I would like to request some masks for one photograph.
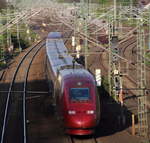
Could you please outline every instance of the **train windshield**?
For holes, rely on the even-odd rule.
[[[70,94],[71,100],[78,101],[84,101],[82,100],[86,101],[84,100],[89,100],[90,96],[89,98],[90,94],[89,96],[89,88],[71,88],[70,90]]]

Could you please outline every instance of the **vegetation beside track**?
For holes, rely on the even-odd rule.
[[[150,59],[150,53],[150,52],[146,54],[146,58],[149,59]],[[150,66],[150,60],[148,62],[146,59],[146,65]]]
[[[30,29],[30,27],[23,21],[19,22],[21,23],[16,24],[3,33],[1,33],[0,38],[0,68],[1,68],[5,67],[8,61],[12,58],[17,55],[23,50],[32,45],[32,44],[35,40],[37,37],[36,33]],[[12,7],[10,10],[9,8],[9,17],[6,16],[6,9],[1,10],[0,13],[0,29],[7,24],[7,21],[9,21],[15,17],[13,13],[15,13],[15,11]]]
[[[105,5],[109,5],[113,3],[113,0],[90,0],[90,2],[101,3],[99,4]],[[118,3],[122,3],[124,5],[129,5],[131,1],[131,0],[117,0]],[[80,0],[58,0],[58,2],[72,2],[77,1],[75,2],[80,2]],[[134,4],[136,4],[138,0],[132,0],[133,3]]]
[[[100,93],[100,95],[104,95],[105,96],[109,95],[109,88],[108,77],[102,76],[102,81],[100,89],[98,89]],[[101,89],[102,89],[102,90],[101,91]]]

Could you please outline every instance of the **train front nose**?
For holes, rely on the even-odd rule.
[[[65,123],[66,125],[67,131],[69,134],[84,135],[92,134],[95,126],[96,126],[96,115],[94,114],[91,115],[90,113],[90,115],[86,114],[77,114],[75,115],[71,115],[66,119]]]
[[[66,123],[68,127],[75,128],[91,128],[95,126],[96,124],[96,116],[94,111],[92,110],[88,110],[90,111],[77,112],[76,110],[76,113],[72,111],[73,112],[68,112],[72,114],[68,114],[68,118],[66,118]]]

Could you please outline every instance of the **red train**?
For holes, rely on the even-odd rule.
[[[47,75],[50,85],[49,83],[50,88],[53,92],[52,93],[53,98],[57,108],[58,114],[63,120],[64,127],[66,131],[66,133],[73,135],[89,135],[94,133],[94,130],[98,123],[100,118],[100,105],[99,98],[97,92],[95,79],[94,79],[93,75],[86,70],[79,64],[75,62],[75,64],[73,58],[74,57],[69,56],[68,52],[63,42],[61,33],[57,32],[51,32],[48,36],[46,42],[47,65]]]

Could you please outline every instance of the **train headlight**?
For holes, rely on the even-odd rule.
[[[89,114],[94,114],[94,110],[87,110],[86,113]]]
[[[80,86],[82,85],[82,82],[77,82],[77,85]]]
[[[68,113],[70,115],[75,115],[76,113],[77,112],[73,110],[69,110]]]

